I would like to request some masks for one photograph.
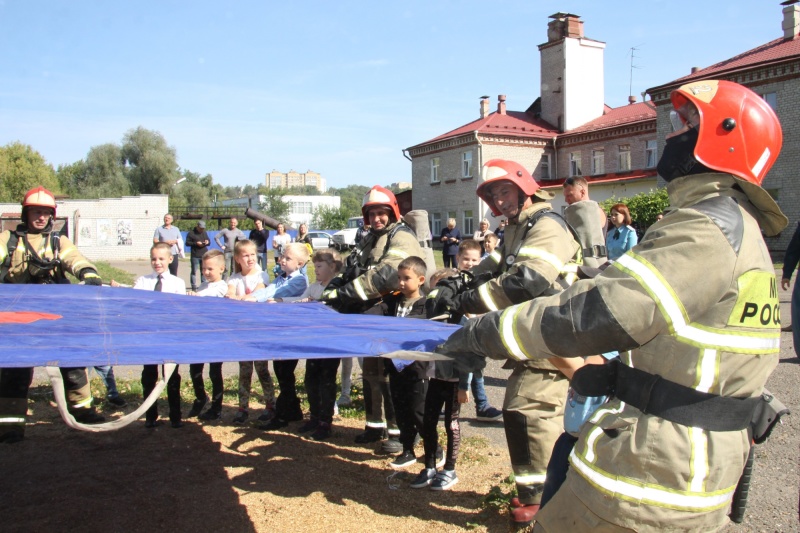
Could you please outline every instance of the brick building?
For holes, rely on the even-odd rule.
[[[291,170],[285,173],[274,170],[266,174],[265,184],[267,188],[289,188],[311,186],[315,187],[319,192],[324,193],[327,189],[325,179],[318,173],[310,170],[304,173]]]
[[[720,79],[732,81],[746,86],[760,95],[773,107],[783,126],[783,145],[780,156],[762,184],[776,200],[791,222],[788,229],[778,236],[766,239],[770,250],[778,252],[785,251],[800,214],[800,181],[797,177],[797,170],[800,166],[800,109],[797,104],[800,100],[800,5],[790,5],[783,8],[782,37],[705,68],[692,70],[689,75],[647,90],[656,107],[658,128],[658,146],[663,147],[666,135],[671,132],[669,114],[671,107],[669,96],[673,89],[690,81],[706,79]]]
[[[658,159],[655,108],[650,102],[638,103],[631,97],[629,105],[613,109],[604,104],[603,79],[603,42],[584,37],[583,23],[577,15],[558,13],[551,16],[547,31],[547,42],[540,45],[541,95],[524,111],[508,111],[505,95],[499,95],[496,112],[489,113],[489,97],[481,97],[479,119],[405,150],[412,162],[412,178],[416,209],[429,211],[433,234],[438,235],[448,218],[455,218],[463,234],[471,234],[483,217],[489,218],[492,229],[497,225],[486,205],[475,194],[483,162],[496,158],[511,159],[525,166],[542,186],[560,191],[563,180],[571,176],[582,175],[591,183],[591,198],[599,201],[613,196],[621,197],[653,190],[657,185],[655,166]],[[559,193],[553,203],[556,210],[564,207],[563,197]]]

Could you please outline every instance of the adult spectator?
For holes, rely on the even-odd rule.
[[[597,267],[606,262],[607,255],[605,239],[607,220],[605,213],[598,203],[589,199],[589,189],[587,180],[582,177],[571,177],[566,179],[563,185],[563,193],[565,201],[568,205],[564,212],[564,217],[576,232],[583,248],[584,266]]]
[[[501,246],[503,244],[504,240],[505,229],[507,225],[507,219],[501,219],[499,223],[498,228],[496,228],[494,232],[497,236],[499,240],[497,246]]]
[[[198,290],[197,275],[199,271],[201,284],[207,282],[202,271],[202,261],[203,255],[207,252],[210,241],[209,237],[206,231],[206,225],[203,220],[199,220],[194,228],[187,233],[186,241],[186,245],[190,250],[190,263],[191,267],[190,278],[191,291],[195,292]]]
[[[606,246],[609,260],[614,261],[631,249],[638,243],[638,237],[636,231],[631,225],[631,216],[628,207],[622,203],[612,205],[610,219],[615,229],[609,231],[606,237]]]
[[[251,230],[249,235],[249,239],[256,244],[258,260],[261,269],[266,272],[267,268],[267,243],[269,239],[269,230],[264,229],[262,220],[256,219],[255,222],[255,229]]]
[[[272,247],[276,266],[278,266],[278,260],[282,252],[284,246],[293,241],[290,235],[286,233],[284,223],[279,223],[276,229],[276,234],[272,240]]]
[[[442,250],[444,267],[446,268],[450,267],[457,268],[456,256],[458,252],[458,247],[462,239],[461,233],[456,227],[456,221],[454,218],[450,218],[447,223],[447,227],[442,230],[440,240],[443,244]]]
[[[481,247],[481,257],[486,253],[485,244],[485,239],[486,235],[490,233],[489,226],[489,220],[484,218],[479,224],[479,228],[478,231],[475,231],[472,238],[480,243]]]
[[[169,272],[173,275],[177,276],[179,262],[179,258],[184,256],[183,243],[182,237],[178,228],[172,225],[173,216],[167,212],[164,217],[164,225],[158,227],[154,234],[153,243],[164,242],[170,245],[173,259],[169,266]]]
[[[229,222],[229,227],[218,232],[214,239],[217,244],[225,254],[225,266],[226,270],[224,275],[224,279],[228,279],[229,275],[235,272],[234,255],[234,248],[237,241],[246,239],[245,235],[238,227],[238,219],[232,216]]]
[[[781,283],[783,290],[788,290],[791,278],[800,260],[800,222],[790,242],[785,254],[783,271]],[[792,292],[791,303],[791,325],[796,356],[800,357],[800,284],[795,279],[795,285]]]

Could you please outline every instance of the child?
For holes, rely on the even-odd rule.
[[[499,242],[499,238],[493,233],[488,233],[484,239],[484,246],[485,252],[481,258],[482,260],[490,256],[491,254],[496,248]]]
[[[310,438],[317,441],[324,440],[330,437],[336,397],[336,377],[340,361],[340,358],[325,358],[323,359],[310,359],[306,361],[305,383],[309,401],[310,417],[308,421],[298,429],[299,434],[311,432]],[[320,299],[323,291],[328,284],[340,271],[343,263],[339,254],[334,250],[329,248],[315,252],[312,258],[316,278],[316,282],[308,287],[300,297],[284,297],[283,302],[308,302]]]
[[[384,363],[389,379],[389,387],[395,411],[395,419],[400,431],[399,440],[403,450],[390,464],[391,468],[400,469],[412,465],[417,459],[414,450],[414,442],[418,434],[422,434],[425,397],[428,384],[427,374],[429,369],[429,364],[425,362],[395,359],[386,359]],[[425,307],[425,300],[420,291],[425,283],[427,267],[424,260],[414,255],[403,260],[397,267],[399,292],[384,297],[381,303],[371,308],[366,314],[414,318],[426,318]]]
[[[190,364],[190,374],[196,398],[187,416],[189,418],[196,416],[201,420],[217,420],[221,418],[222,401],[224,392],[223,388],[222,363],[209,363],[209,374],[212,384],[212,398],[211,405],[207,411],[201,414],[202,409],[208,402],[208,397],[205,391],[203,379],[203,363]],[[223,251],[214,249],[206,252],[202,258],[202,276],[205,281],[201,284],[196,293],[192,291],[188,294],[204,297],[224,297],[228,290],[228,284],[222,279],[225,269],[225,260]]]
[[[448,361],[433,361],[434,377],[430,379],[425,397],[422,435],[425,455],[425,467],[410,484],[411,488],[420,489],[428,486],[433,490],[447,490],[459,481],[455,469],[460,440],[460,426],[459,422],[460,404],[468,401],[469,375],[459,375],[453,363]],[[447,452],[443,470],[437,473],[437,460],[438,436],[436,428],[442,406],[445,413],[445,426],[447,437]],[[450,269],[443,269],[434,273],[431,279],[432,286],[448,274]]]
[[[308,250],[304,243],[290,243],[284,246],[279,261],[282,273],[268,286],[251,294],[246,300],[262,302],[281,302],[284,298],[297,297],[302,295],[308,287],[308,279],[298,271],[308,260]],[[272,362],[278,382],[280,393],[275,404],[275,416],[267,423],[255,426],[260,429],[267,430],[279,429],[287,426],[289,422],[303,420],[303,414],[295,386],[296,380],[294,372],[298,362],[297,359],[289,360],[276,360]]]
[[[485,390],[482,370],[474,373],[471,384],[476,406],[476,420],[487,422],[502,420],[502,411],[490,405]],[[459,270],[463,271],[467,271],[482,261],[481,250],[478,241],[470,240],[466,240],[461,243],[456,259]],[[497,239],[495,235],[490,233],[486,238],[493,237]]]
[[[234,257],[236,273],[228,278],[228,290],[225,296],[232,299],[247,300],[255,292],[263,289],[269,282],[268,274],[262,271],[258,265],[257,248],[254,242],[245,239],[237,242],[234,248]],[[240,361],[239,366],[239,409],[233,420],[233,424],[243,424],[249,419],[249,404],[253,370],[254,366],[263,390],[265,410],[258,420],[269,421],[274,415],[275,398],[273,381],[268,366],[268,361]]]
[[[170,264],[174,259],[171,253],[171,246],[165,242],[159,242],[152,246],[150,252],[150,260],[153,273],[138,278],[132,288],[136,289],[186,295],[186,290],[185,282],[180,278],[169,273],[168,269]],[[167,384],[167,390],[170,422],[173,428],[179,428],[183,426],[181,419],[180,402],[180,377],[177,366]],[[155,387],[158,377],[158,365],[144,365],[141,378],[144,398],[146,399]],[[145,428],[156,428],[158,416],[157,401],[146,413]]]

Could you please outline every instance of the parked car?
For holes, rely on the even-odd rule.
[[[355,248],[358,232],[363,228],[364,222],[363,216],[348,218],[347,228],[333,234],[333,240],[337,249],[341,251],[351,250]]]
[[[326,248],[334,248],[334,242],[331,236],[324,232],[317,231],[313,231],[308,233],[308,238],[314,250]]]

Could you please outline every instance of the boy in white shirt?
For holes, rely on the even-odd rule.
[[[168,268],[173,259],[170,245],[164,242],[160,242],[153,245],[150,252],[150,260],[153,273],[137,278],[133,288],[135,289],[186,295],[186,283],[180,278],[169,273]],[[179,428],[183,426],[181,419],[180,402],[180,375],[177,367],[168,381],[167,388],[169,411],[169,417],[173,428]],[[158,379],[158,365],[144,365],[141,380],[144,398],[148,397],[153,390]],[[157,426],[158,412],[156,401],[147,412],[145,424],[145,428],[153,428]]]
[[[207,404],[209,399],[205,391],[203,377],[203,363],[189,364],[190,374],[196,398],[187,416],[189,418],[196,416],[201,420],[219,420],[221,416],[222,402],[224,391],[221,362],[209,363],[209,376],[212,383],[212,392],[211,407],[201,414],[203,407]],[[228,283],[222,279],[225,271],[225,264],[224,253],[215,249],[206,252],[202,259],[202,271],[203,277],[206,281],[201,284],[196,292],[191,292],[188,294],[205,297],[224,297],[228,290]]]

